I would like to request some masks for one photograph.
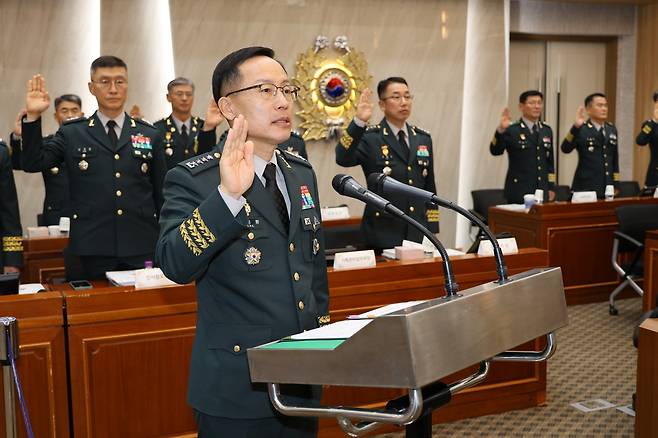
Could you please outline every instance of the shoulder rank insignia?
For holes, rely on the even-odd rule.
[[[417,126],[412,126],[412,132],[415,136],[417,132],[418,133],[424,134],[430,136],[430,134],[428,130],[421,128]]]
[[[312,166],[307,160],[295,153],[287,151],[283,151],[283,153],[277,148],[275,151],[289,169],[293,169],[292,168],[284,156],[284,153],[287,154],[287,158],[291,161],[290,162],[302,164],[307,167],[312,168]]]
[[[366,127],[366,132],[377,132],[381,130],[381,126],[379,125],[369,125],[367,126]]]

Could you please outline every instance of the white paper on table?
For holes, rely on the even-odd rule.
[[[525,211],[526,209],[524,204],[501,204],[494,207],[510,211]]]
[[[33,294],[46,289],[42,284],[38,283],[28,283],[26,284],[20,284],[19,287],[19,295],[26,294]]]
[[[125,271],[107,271],[106,274],[107,279],[113,284],[117,286],[131,286],[135,285],[135,270],[127,270]]]
[[[364,318],[368,318],[370,319],[389,314],[397,311],[403,309],[417,305],[425,302],[428,300],[418,300],[416,301],[410,301],[390,304],[382,307],[365,312],[361,314],[348,316],[348,319],[355,319],[360,320]]]
[[[335,339],[345,339],[349,338],[368,324],[372,320],[368,319],[362,319],[358,320],[345,320],[330,324],[314,329],[290,336],[292,340],[297,340]]]

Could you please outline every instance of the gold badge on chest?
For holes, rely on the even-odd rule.
[[[172,156],[173,154],[173,149],[169,147],[168,146],[165,150],[165,154],[168,156]]]
[[[147,163],[142,163],[141,168],[142,173],[146,173],[148,172],[148,168],[149,168]]]
[[[89,163],[85,160],[81,160],[78,165],[80,170],[82,171],[86,171],[88,169],[89,165]]]
[[[247,264],[251,266],[258,265],[256,264],[260,263],[261,257],[261,251],[256,248],[252,246],[252,247],[247,248],[244,253],[244,259]]]

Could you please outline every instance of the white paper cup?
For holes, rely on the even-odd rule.
[[[543,189],[536,189],[534,195],[536,199],[536,202],[540,204],[543,203],[544,199],[544,193]]]
[[[70,218],[68,217],[60,217],[59,225],[59,229],[60,233],[68,233],[70,230]]]
[[[524,198],[524,205],[526,209],[530,209],[536,202],[536,198],[534,194],[525,194],[523,200]]]

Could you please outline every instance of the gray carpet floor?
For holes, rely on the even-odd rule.
[[[609,316],[607,302],[568,307],[569,325],[557,332],[557,351],[548,363],[548,373],[547,402],[545,406],[464,420],[433,426],[433,437],[631,437],[634,433],[634,418],[614,407],[597,411],[585,413],[571,406],[572,403],[596,399],[603,399],[617,406],[631,405],[631,396],[635,390],[637,351],[632,344],[632,332],[641,314],[641,298],[618,300],[619,316]],[[378,435],[381,438],[404,438],[404,433]]]

